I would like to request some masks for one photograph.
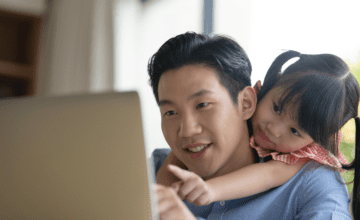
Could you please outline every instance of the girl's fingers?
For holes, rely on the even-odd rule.
[[[185,199],[190,203],[194,203],[194,201],[195,201],[201,197],[204,193],[204,188],[198,187],[196,188],[195,188],[185,196]]]
[[[185,170],[173,165],[169,164],[168,166],[168,170],[171,172],[177,177],[181,180],[185,182],[186,181],[194,175],[196,175],[189,171]]]
[[[194,201],[194,204],[197,206],[202,206],[210,204],[212,201],[212,200],[208,194],[205,193],[201,195]]]
[[[172,188],[177,192],[179,196],[182,200],[185,199],[189,202],[192,203],[198,199],[206,190],[206,186],[204,181],[196,174],[192,172],[185,170],[173,165],[168,165],[168,167],[169,171],[173,173],[176,177],[178,177],[181,181],[172,184]],[[201,199],[202,202],[205,199]]]
[[[174,183],[170,186],[174,189],[174,191],[178,193],[178,192],[180,188],[183,183],[182,181],[179,181]]]
[[[178,195],[183,199],[187,199],[191,203],[197,199],[201,194],[205,192],[206,188],[205,183],[200,177],[196,177],[188,179],[186,182],[184,182],[182,183],[178,191]]]

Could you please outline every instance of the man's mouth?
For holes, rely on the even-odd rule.
[[[189,151],[195,153],[197,153],[201,151],[210,145],[210,144],[206,145],[201,145],[196,147],[188,148]]]
[[[212,146],[212,143],[208,144],[204,144],[193,146],[188,146],[186,149],[186,150],[189,154],[190,158],[195,159],[201,158],[206,155],[207,150]]]

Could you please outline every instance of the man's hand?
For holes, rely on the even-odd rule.
[[[214,193],[209,186],[201,177],[196,174],[172,165],[168,165],[168,169],[177,177],[182,181],[172,184],[172,188],[176,191],[181,199],[186,199],[189,203],[193,203],[198,206],[207,205],[211,203],[214,197]]]
[[[162,220],[171,220],[175,219],[184,220],[197,220],[179,197],[173,188],[164,186],[156,183],[155,188],[156,194],[158,202],[158,207],[160,218]]]

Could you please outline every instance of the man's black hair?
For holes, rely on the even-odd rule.
[[[246,86],[251,86],[251,80],[250,78],[252,69],[250,61],[246,53],[238,43],[228,37],[222,36],[216,36],[212,37],[205,35],[192,32],[187,32],[187,33],[179,35],[166,41],[154,55],[150,59],[148,65],[148,73],[150,77],[150,81],[157,103],[159,103],[158,90],[158,86],[161,75],[167,71],[177,69],[186,65],[199,64],[206,65],[214,69],[219,77],[221,84],[228,90],[233,101],[236,105],[239,92]]]

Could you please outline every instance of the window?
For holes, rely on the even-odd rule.
[[[253,84],[258,80],[263,80],[267,70],[276,56],[287,49],[297,50],[302,53],[333,53],[350,62],[358,62],[360,49],[360,33],[357,28],[359,26],[358,11],[360,4],[357,0],[341,1],[314,1],[308,0],[298,1],[276,0],[271,1],[233,0],[213,0],[213,30],[215,34],[220,34],[229,36],[236,40],[246,51],[250,58],[253,67],[252,80]],[[163,137],[160,124],[160,114],[153,95],[150,85],[148,84],[147,65],[149,59],[167,39],[188,31],[203,32],[203,0],[149,0],[144,3],[139,0],[118,0],[115,11],[115,88],[120,91],[135,90],[139,92],[141,99],[146,144],[149,149],[148,155],[156,148],[168,147]]]

